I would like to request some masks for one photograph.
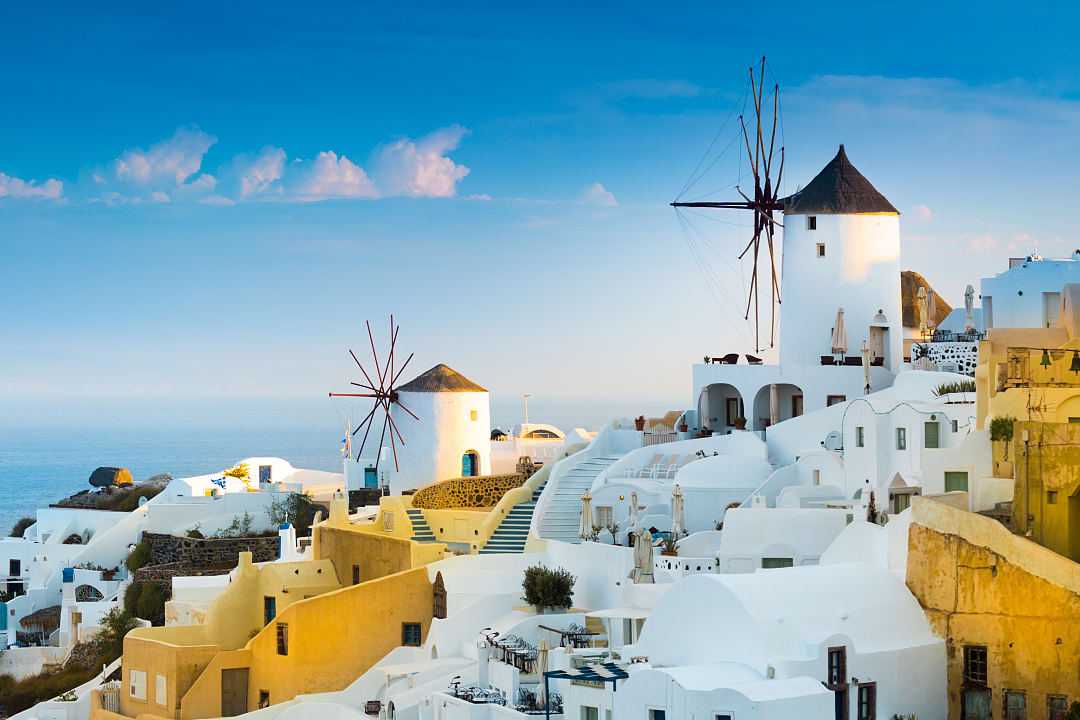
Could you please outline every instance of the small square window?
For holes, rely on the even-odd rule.
[[[763,557],[761,563],[762,569],[767,569],[788,568],[793,567],[793,558],[779,557]]]
[[[824,258],[826,254],[825,249],[825,243],[816,243],[816,256],[819,258]]]
[[[422,632],[420,623],[402,623],[402,645],[407,646],[418,647],[422,645]]]
[[[964,657],[963,678],[966,683],[982,686],[986,686],[987,682],[987,648],[984,646],[964,646]]]
[[[259,690],[258,707],[259,709],[268,708],[270,705],[270,692],[267,690]]]
[[[900,427],[896,429],[896,450],[906,450],[906,428]]]
[[[475,422],[478,418],[478,413],[476,409],[470,411],[470,420]]]
[[[831,406],[846,402],[846,395],[828,395],[826,402],[827,406]]]
[[[277,652],[278,655],[288,656],[288,624],[278,622],[276,628]]]
[[[806,226],[807,230],[812,231],[817,230],[817,220],[816,216],[807,216],[806,221]]]
[[[861,448],[865,446],[864,430],[864,426],[856,426],[855,431],[855,441],[856,447]]]
[[[145,671],[131,669],[129,673],[129,692],[131,697],[138,700],[146,701],[146,687],[147,677]]]
[[[1058,496],[1058,491],[1047,491],[1047,504],[1057,504]]]
[[[1026,711],[1026,696],[1023,691],[1007,690],[1004,693],[1003,705],[1004,703],[1004,716],[1005,720],[1027,720]]]
[[[159,705],[164,706],[168,706],[167,695],[167,678],[164,674],[156,673],[155,694],[155,702]]]
[[[360,583],[360,565],[355,563],[352,567],[352,584],[356,585]]]

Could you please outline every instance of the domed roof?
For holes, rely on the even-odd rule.
[[[806,187],[782,200],[785,214],[827,214],[900,213],[854,166],[848,158],[842,143],[837,154]]]
[[[400,392],[428,392],[432,393],[441,392],[487,392],[487,390],[462,375],[445,364],[440,363],[407,383],[395,389]]]

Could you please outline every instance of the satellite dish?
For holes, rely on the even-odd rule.
[[[827,450],[838,451],[843,449],[843,439],[841,433],[837,431],[831,431],[826,436],[823,445]]]

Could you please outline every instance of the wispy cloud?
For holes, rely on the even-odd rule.
[[[586,205],[601,207],[616,207],[618,204],[616,197],[599,182],[595,182],[585,187],[579,197],[579,202]]]
[[[204,204],[226,206],[255,201],[312,202],[334,199],[371,199],[399,196],[418,198],[446,198],[456,196],[458,184],[471,170],[449,157],[469,131],[455,124],[417,139],[401,138],[375,149],[371,159],[371,173],[352,159],[333,150],[321,151],[312,159],[290,158],[284,148],[269,146],[254,154],[238,154],[225,162],[212,174],[204,170],[205,158],[218,139],[198,128],[181,128],[171,136],[145,148],[128,148],[110,163],[91,170],[79,187],[81,199],[113,205],[194,201]],[[39,185],[0,173],[0,197],[35,197],[60,198],[64,183],[53,178]],[[469,199],[492,199],[486,195],[475,195]]]
[[[63,193],[63,183],[59,180],[50,178],[39,184],[33,180],[26,180],[0,172],[0,198],[31,199],[40,199],[57,200],[61,198]]]
[[[911,209],[910,216],[918,222],[927,223],[933,219],[933,212],[930,207],[924,204],[916,204]]]

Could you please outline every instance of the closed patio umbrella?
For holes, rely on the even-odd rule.
[[[544,673],[548,671],[549,659],[548,660],[549,651],[548,646],[545,640],[541,640],[538,647],[537,666],[537,672],[541,680],[537,694],[538,706],[541,710],[547,706],[547,684],[544,680]]]
[[[588,490],[581,498],[581,520],[579,532],[579,537],[583,540],[588,540],[592,538],[593,528],[593,523],[591,509],[591,495]]]
[[[636,532],[638,529],[639,520],[638,515],[638,497],[636,491],[631,493],[630,497],[629,520],[628,532]]]
[[[674,486],[672,498],[672,537],[677,540],[686,533],[685,529],[684,504],[684,496],[680,486],[677,482]]]
[[[838,309],[836,320],[832,333],[831,344],[832,353],[842,355],[846,355],[848,346],[847,334],[844,319],[844,312],[842,307]]]
[[[965,306],[965,331],[970,332],[975,329],[974,322],[974,288],[969,284],[966,288],[964,296]]]
[[[864,394],[869,394],[871,388],[870,377],[871,355],[871,351],[865,339],[862,343],[860,351],[862,356],[862,363],[864,375]]]
[[[925,287],[920,286],[918,290],[916,299],[919,316],[919,330],[922,335],[927,335],[929,331],[930,319],[929,299],[927,291]]]
[[[633,573],[633,579],[635,583],[653,583],[653,555],[652,536],[647,530],[643,529],[637,532],[634,549],[635,567]]]

